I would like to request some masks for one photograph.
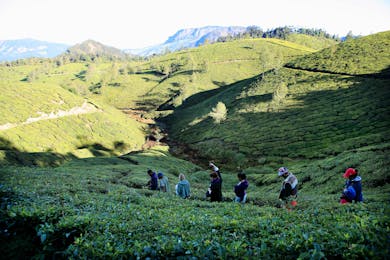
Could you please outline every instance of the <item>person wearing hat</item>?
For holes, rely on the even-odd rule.
[[[340,203],[342,204],[354,202],[362,202],[363,200],[362,187],[361,182],[361,178],[362,177],[358,176],[358,172],[357,169],[352,168],[348,168],[343,175],[343,177],[347,180],[345,184],[345,189],[344,189],[340,198]]]
[[[284,207],[288,207],[289,204],[294,207],[298,204],[296,203],[298,184],[298,180],[286,167],[282,167],[278,169],[278,175],[279,177],[283,177],[284,179],[281,190],[279,195],[279,199],[284,202]]]
[[[157,190],[158,188],[158,179],[156,174],[157,173],[153,172],[150,168],[147,172],[150,177],[150,179],[147,184],[148,185],[150,190]]]
[[[159,172],[157,176],[158,176],[159,184],[159,190],[163,192],[170,192],[170,188],[169,184],[168,179],[163,173]]]

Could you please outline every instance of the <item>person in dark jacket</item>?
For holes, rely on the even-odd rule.
[[[361,178],[358,174],[358,170],[353,168],[348,168],[343,175],[343,177],[347,179],[347,180],[345,184],[345,189],[344,189],[340,198],[340,203],[342,204],[354,202],[362,202],[363,200],[362,187],[361,182]]]
[[[222,193],[221,180],[216,172],[214,172],[210,174],[211,181],[210,186],[206,194],[207,197],[210,197],[210,201],[212,202],[217,201],[222,201]]]
[[[221,173],[219,169],[214,163],[215,162],[210,161],[209,164],[209,166],[214,173],[215,171],[220,179],[220,180],[222,184],[222,178]]]
[[[150,190],[157,190],[158,188],[158,178],[156,173],[149,169],[147,172],[150,177],[150,181],[149,179],[147,186],[148,185]]]
[[[247,180],[246,179],[246,175],[243,173],[238,173],[237,178],[238,176],[239,182],[234,188],[234,191],[236,195],[235,202],[244,203],[246,202],[247,195],[246,192],[247,187],[248,189],[249,184]]]

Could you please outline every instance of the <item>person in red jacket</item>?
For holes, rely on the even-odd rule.
[[[358,174],[358,170],[353,168],[348,168],[343,175],[344,178],[347,179],[346,184],[345,182],[345,187],[340,198],[340,203],[342,204],[354,202],[362,202],[363,200],[362,187],[361,182],[361,178]]]

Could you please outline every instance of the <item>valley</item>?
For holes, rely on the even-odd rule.
[[[30,60],[0,65],[0,250],[5,258],[104,259],[136,258],[141,259],[179,258],[188,259],[348,259],[384,259],[389,255],[390,191],[389,159],[390,141],[390,51],[390,31],[340,42],[307,35],[294,34],[285,39],[265,38],[247,38],[209,44],[145,58],[125,59],[115,50],[89,42],[53,59]],[[182,173],[191,184],[191,197],[184,200],[174,194],[148,190],[148,169],[165,174],[173,191]],[[282,208],[278,196],[283,179],[277,176],[278,167],[287,166],[298,179],[298,205],[291,211]],[[345,180],[342,175],[349,166],[358,169],[362,179],[364,202],[341,205],[339,201]],[[212,203],[204,196],[210,181],[208,161],[213,161],[221,169],[223,202]],[[237,173],[245,173],[249,183],[247,204],[234,203],[234,187],[238,182]],[[90,47],[103,53],[87,53]]]

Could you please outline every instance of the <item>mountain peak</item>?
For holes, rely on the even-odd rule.
[[[107,46],[101,43],[91,39],[89,39],[79,44],[77,44],[69,48],[66,53],[69,55],[77,56],[84,55],[100,57],[119,58],[123,58],[127,55],[121,50],[110,46]]]
[[[191,28],[181,29],[171,36],[162,44],[157,45],[145,48],[133,50],[126,50],[127,53],[132,53],[146,56],[154,54],[159,54],[163,52],[168,49],[170,51],[176,51],[185,48],[190,48],[199,46],[203,44],[207,41],[210,42],[214,42],[220,37],[230,35],[235,35],[245,31],[247,27],[235,26],[204,26],[206,27],[195,28]]]

